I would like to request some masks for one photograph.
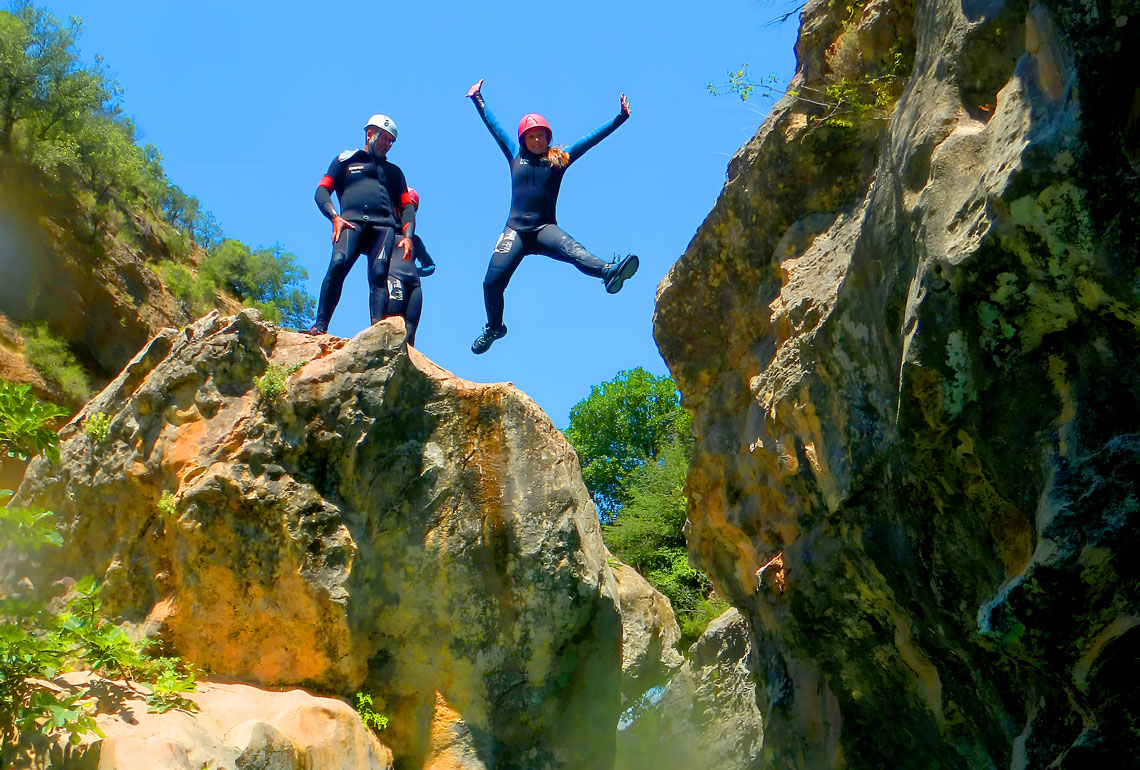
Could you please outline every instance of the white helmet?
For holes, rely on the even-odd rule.
[[[390,134],[395,141],[397,134],[397,127],[393,120],[387,116],[382,114],[376,114],[371,116],[365,126],[366,131],[370,127],[374,127]]]

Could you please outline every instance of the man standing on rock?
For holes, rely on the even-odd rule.
[[[402,170],[385,157],[397,138],[397,126],[387,115],[375,114],[366,122],[366,149],[343,151],[332,163],[317,187],[315,199],[319,209],[332,222],[334,247],[330,264],[321,288],[316,319],[308,333],[315,335],[327,333],[328,324],[340,298],[345,277],[361,253],[368,253],[369,309],[372,324],[384,317],[387,298],[387,269],[389,260],[410,258],[413,254],[415,211]],[[340,209],[339,214],[332,202],[332,191],[337,193]]]

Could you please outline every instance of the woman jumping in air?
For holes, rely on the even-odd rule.
[[[468,93],[481,117],[510,164],[512,177],[512,202],[508,221],[492,255],[483,284],[487,319],[487,324],[471,346],[475,354],[485,353],[495,340],[502,338],[508,330],[503,323],[504,291],[513,273],[526,254],[540,254],[572,264],[585,274],[602,279],[608,293],[616,293],[638,268],[638,257],[632,254],[617,262],[607,263],[592,254],[557,226],[555,214],[556,202],[563,175],[570,165],[628,119],[630,112],[625,94],[621,94],[621,109],[616,117],[566,149],[550,145],[552,132],[546,120],[540,115],[532,113],[523,117],[518,127],[519,149],[487,108],[481,92],[482,79],[470,88]]]

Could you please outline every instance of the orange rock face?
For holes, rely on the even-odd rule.
[[[347,697],[366,691],[391,722],[385,738],[398,759],[414,767],[438,754],[487,763],[514,756],[521,767],[601,767],[611,760],[618,712],[622,638],[616,584],[607,564],[598,522],[573,451],[538,407],[510,385],[466,383],[405,347],[400,320],[373,326],[349,342],[282,332],[247,311],[230,318],[210,316],[178,332],[167,330],[150,342],[62,433],[62,466],[34,463],[18,495],[55,511],[67,533],[64,553],[36,579],[43,586],[59,575],[94,574],[102,581],[108,612],[166,640],[181,656],[216,673],[276,687],[301,685]],[[111,416],[108,439],[99,444],[78,429],[85,414],[97,411]]]

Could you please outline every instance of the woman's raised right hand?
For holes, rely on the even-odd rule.
[[[466,96],[470,98],[474,98],[481,95],[481,87],[485,79],[480,79],[479,81],[471,86]]]

